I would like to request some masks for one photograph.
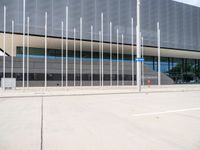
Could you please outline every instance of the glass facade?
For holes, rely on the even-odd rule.
[[[173,79],[173,80],[176,84],[193,83],[200,83],[200,60],[194,59],[177,58],[173,58],[161,57],[161,72]],[[157,57],[151,56],[147,56],[149,57],[145,57],[145,65],[147,66],[155,71],[159,70],[158,69],[157,61]]]
[[[29,48],[29,57],[34,58],[44,58],[45,56],[44,49],[38,48]],[[55,49],[48,49],[47,52],[47,56],[49,59],[53,59],[58,58],[59,60],[62,56],[61,50]],[[87,51],[83,51],[82,54],[83,60],[91,60],[91,52]],[[17,47],[16,57],[22,57],[23,55],[23,48],[21,47]],[[93,52],[93,60],[99,60],[97,59],[101,58],[101,53],[97,52]],[[131,62],[132,60],[132,59],[131,55],[125,54],[124,53],[123,59],[124,57],[124,61],[128,61]],[[103,58],[104,56],[104,61],[108,60],[109,62],[110,58],[110,53],[104,53]],[[74,50],[69,50],[68,53],[68,57],[70,58],[74,58]],[[117,54],[115,53],[113,53],[112,56],[113,61],[116,61],[117,59]],[[76,51],[76,58],[80,58],[80,51]],[[121,61],[122,57],[122,54],[118,54],[119,61]],[[66,58],[66,51],[63,51],[63,57]],[[27,53],[26,49],[25,48],[25,53]]]
[[[161,57],[161,72],[173,79],[174,83],[178,84],[191,83],[200,83],[200,60],[198,59],[175,58],[164,57]],[[145,59],[144,64],[147,67],[153,70],[154,71],[158,71],[158,62],[157,57],[153,56],[145,56],[144,59]],[[35,58],[44,58],[44,51],[43,49],[35,48],[30,48],[30,57]],[[61,50],[56,50],[48,49],[48,59],[61,59]],[[91,52],[83,52],[83,56],[82,60],[84,61],[91,60]],[[101,61],[101,56],[99,52],[95,52],[93,53],[93,57],[92,59],[95,61]],[[130,63],[133,61],[131,55],[124,54],[124,62],[128,62]],[[109,62],[110,60],[110,53],[104,53],[104,62]],[[18,47],[17,50],[17,57],[22,57],[22,47]],[[68,57],[71,59],[75,58],[74,57],[74,52],[73,50],[69,50]],[[117,61],[117,54],[113,52],[112,57],[112,61],[115,62]],[[80,59],[80,51],[76,51],[76,59]],[[132,81],[131,75],[126,75],[125,79]],[[90,74],[85,74],[85,79],[90,80]],[[122,54],[119,54],[118,58],[120,63],[122,60]],[[110,80],[110,78],[109,74],[105,76],[105,80]],[[95,80],[99,80],[98,74],[94,76]],[[121,81],[122,79],[121,74],[119,78]],[[64,58],[66,59],[65,55],[66,55],[64,52]],[[136,56],[133,57],[136,58]],[[57,79],[56,75],[55,76]]]

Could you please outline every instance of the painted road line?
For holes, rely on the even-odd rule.
[[[180,112],[195,111],[200,110],[200,108],[189,108],[187,109],[183,109],[175,110],[171,110],[159,112],[146,113],[134,114],[132,115],[135,117],[148,116],[159,115],[163,114],[176,113]]]

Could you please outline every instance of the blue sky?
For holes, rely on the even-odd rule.
[[[176,1],[185,3],[193,5],[198,6],[200,7],[200,0],[174,0]]]

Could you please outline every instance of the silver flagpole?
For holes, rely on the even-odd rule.
[[[137,58],[140,59],[141,57],[141,46],[140,42],[141,44],[140,33],[140,0],[137,0]],[[137,84],[138,92],[141,92],[141,62],[137,61]]]
[[[24,83],[25,77],[25,7],[26,3],[25,5],[25,0],[23,0],[23,79],[22,86],[24,89],[25,81]]]
[[[135,63],[134,58],[134,26],[133,22],[134,24],[133,19],[132,17],[131,20],[132,34],[131,33],[132,37],[132,85],[136,84],[134,83],[135,81],[134,82],[135,78],[135,74],[134,71],[135,73],[134,69],[135,69],[134,63],[135,65],[134,61]]]
[[[47,12],[45,12],[45,90],[47,87]]]
[[[158,21],[157,23],[157,32],[158,46],[158,84],[160,87],[161,83],[161,71],[160,60],[161,62],[160,55],[160,26]]]
[[[76,85],[76,30],[74,27],[74,88]]]
[[[123,46],[124,42],[124,37],[122,33],[122,84],[124,87],[124,44]]]
[[[142,63],[142,84],[144,87],[144,60]],[[141,37],[142,47],[142,58],[144,58],[144,41],[143,37]]]
[[[13,78],[13,69],[14,71],[13,66],[14,66],[13,63],[14,47],[14,22],[12,19],[12,41],[11,39],[12,46],[12,50],[11,63],[11,78]]]
[[[119,86],[119,31],[117,28],[117,86]]]
[[[66,88],[68,85],[68,6],[66,6]]]
[[[80,86],[82,86],[82,81],[83,83],[82,78],[82,16],[80,19]]]
[[[6,36],[6,6],[4,6],[4,27],[3,42],[3,49],[4,53],[3,58],[3,77],[4,81],[3,86],[3,90],[5,90],[5,79],[6,75],[5,64],[5,59],[6,51],[5,53],[6,49],[5,51],[6,45],[6,38],[5,40]]]
[[[112,86],[112,22],[110,22],[110,86]]]
[[[99,86],[101,86],[101,85],[102,81],[101,83],[102,78],[101,73],[101,31],[99,31]]]
[[[27,17],[27,87],[29,87],[29,29],[30,19],[31,18]]]
[[[63,56],[64,58],[63,53],[63,39],[64,35],[63,30],[63,22],[61,22],[61,31],[62,29],[61,34],[61,87],[63,87],[63,72],[64,74],[63,69]]]
[[[93,79],[94,81],[93,76],[93,68],[94,70],[93,63],[94,59],[93,58],[93,26],[91,26],[91,86],[93,86],[93,81],[94,83]]]
[[[103,44],[103,31],[104,33],[103,26],[103,13],[101,13],[101,33],[102,39],[101,37],[102,44],[101,49],[102,47],[102,86],[104,86],[104,51],[103,47],[104,49]]]

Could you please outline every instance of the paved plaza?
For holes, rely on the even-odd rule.
[[[13,96],[11,91],[7,98],[5,94],[0,98],[0,150],[89,150],[176,150],[200,150],[200,91],[197,86],[195,91],[181,89],[180,91],[172,90],[167,92],[162,91],[148,92],[146,91],[141,93],[133,92],[123,89],[113,92],[102,94],[103,92],[92,94],[80,94],[62,95],[57,91],[61,95],[43,95],[39,92],[34,98],[33,93],[28,96],[23,95]]]

